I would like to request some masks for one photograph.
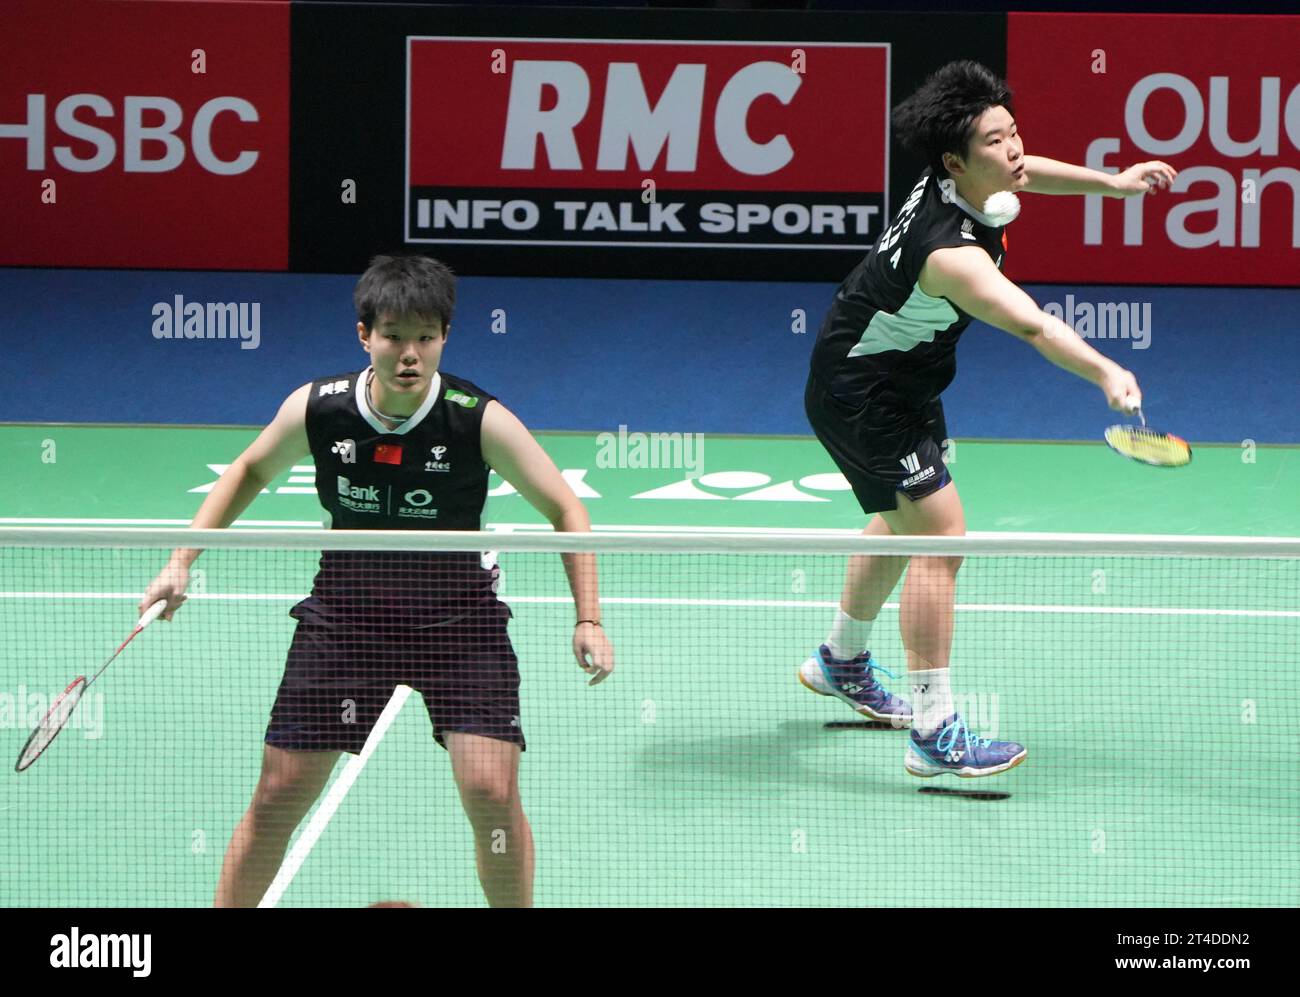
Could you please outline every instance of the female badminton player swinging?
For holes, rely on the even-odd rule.
[[[492,906],[528,906],[532,895],[533,846],[516,778],[524,742],[520,718],[518,665],[505,627],[511,611],[495,597],[496,572],[475,553],[325,551],[310,595],[290,611],[298,622],[266,733],[260,781],[227,849],[215,899],[218,906],[256,906],[274,878],[294,830],[321,792],[342,752],[359,753],[398,683],[422,692],[436,740],[448,751],[461,798],[473,828],[480,883]],[[276,417],[221,477],[196,514],[192,528],[227,528],[266,484],[310,452],[315,462],[317,491],[334,529],[478,530],[485,501],[490,466],[561,531],[589,531],[588,514],[549,458],[516,417],[483,389],[439,369],[454,304],[454,277],[444,265],[426,257],[380,257],[374,259],[354,291],[359,339],[371,362],[365,370],[315,380],[289,394]],[[595,684],[609,675],[615,662],[602,628],[593,554],[565,554],[564,559],[576,607],[573,653]],[[178,549],[141,600],[144,606],[166,597],[166,619],[181,605],[196,549]]]
[[[865,513],[878,513],[864,530],[867,535],[963,535],[966,529],[961,501],[943,462],[942,446],[947,434],[940,394],[954,378],[956,341],[973,317],[1004,330],[1033,346],[1044,358],[1098,386],[1112,409],[1132,412],[1142,401],[1134,376],[1084,343],[1065,323],[1046,314],[1000,271],[1006,247],[1004,228],[1020,210],[1014,191],[1125,197],[1170,187],[1177,173],[1163,161],[1142,162],[1114,175],[1024,154],[1007,84],[978,63],[963,60],[942,67],[893,113],[893,130],[907,148],[924,156],[929,165],[869,254],[842,283],[815,344],[804,404],[814,431],[848,480]],[[864,716],[912,728],[904,768],[915,776],[987,776],[1007,771],[1027,757],[1023,745],[977,737],[955,709],[949,679],[955,581],[961,558],[862,556],[851,558],[838,612],[827,640],[799,669],[800,682],[819,694],[838,697]],[[900,618],[912,702],[884,690],[867,647],[874,619],[906,568]]]

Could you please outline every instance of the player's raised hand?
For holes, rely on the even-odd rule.
[[[163,619],[170,621],[174,613],[187,598],[184,594],[189,582],[189,570],[185,567],[169,563],[149,585],[139,605],[139,611],[143,614],[152,604],[160,599],[167,599],[167,606],[162,615]]]
[[[1177,175],[1177,170],[1162,161],[1149,161],[1136,164],[1116,175],[1114,191],[1118,196],[1127,197],[1144,193],[1154,194],[1158,189],[1167,189],[1171,187]]]
[[[588,684],[593,685],[600,683],[610,675],[614,668],[614,653],[612,645],[602,628],[592,622],[585,622],[577,625],[574,632],[573,647],[575,657],[580,667],[592,677]]]

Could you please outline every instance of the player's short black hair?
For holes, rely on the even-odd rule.
[[[370,260],[369,266],[358,281],[354,293],[354,304],[358,320],[369,330],[373,328],[378,317],[385,314],[393,318],[421,317],[439,320],[445,332],[450,323],[454,309],[456,278],[450,269],[438,260],[423,255],[377,255]]]
[[[976,121],[987,109],[1001,105],[1014,116],[1012,92],[1006,83],[985,66],[972,60],[961,60],[948,63],[929,76],[913,94],[892,110],[892,125],[894,134],[908,150],[923,156],[936,175],[946,175],[942,157],[947,151],[966,159]]]

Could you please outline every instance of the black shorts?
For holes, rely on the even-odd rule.
[[[326,750],[359,753],[397,685],[408,685],[422,694],[437,742],[443,746],[446,732],[465,732],[525,746],[520,717],[518,663],[507,632],[510,609],[497,601],[461,620],[423,629],[370,628],[331,624],[297,606],[290,614],[299,620],[265,737],[266,744],[290,750]]]
[[[863,510],[868,513],[897,509],[898,491],[914,501],[937,491],[952,481],[942,457],[947,431],[941,402],[937,399],[918,411],[874,404],[857,407],[832,396],[815,373],[810,375],[805,392],[805,411],[815,433],[850,484]]]

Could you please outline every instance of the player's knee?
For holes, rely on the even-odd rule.
[[[964,559],[960,557],[934,556],[914,556],[911,560],[912,570],[932,577],[945,575],[953,577],[957,574]]]
[[[510,780],[488,776],[477,776],[461,781],[461,794],[472,820],[476,815],[495,816],[514,807],[517,801],[517,789]]]
[[[275,828],[290,820],[296,825],[298,819],[309,810],[319,793],[320,783],[314,774],[292,769],[277,768],[263,772],[254,796],[252,811],[255,823],[260,827]]]

